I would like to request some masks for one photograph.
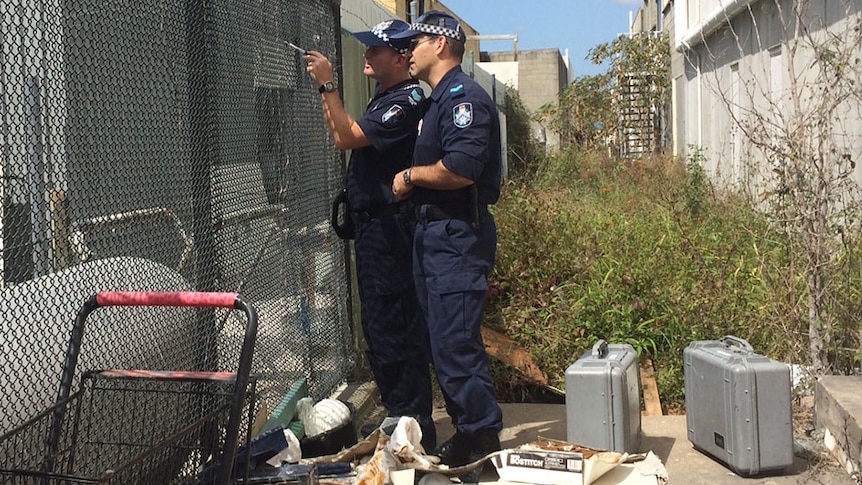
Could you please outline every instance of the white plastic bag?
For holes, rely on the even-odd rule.
[[[351,418],[350,408],[342,401],[326,398],[313,405],[313,398],[308,397],[300,399],[297,403],[297,413],[304,426],[305,432],[307,437],[313,437],[347,424]]]
[[[288,446],[276,455],[269,459],[266,463],[274,467],[278,467],[284,463],[297,463],[301,458],[301,447],[299,441],[290,429],[284,429],[284,435],[287,442]]]

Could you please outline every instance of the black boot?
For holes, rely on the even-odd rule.
[[[432,454],[439,457],[442,463],[454,467],[461,466],[480,459],[489,454],[500,450],[501,446],[497,432],[489,430],[484,430],[473,434],[469,434],[458,432],[452,437],[435,450]]]
[[[378,429],[380,429],[389,436],[391,436],[398,424],[400,417],[396,416],[387,416],[377,424],[373,423],[367,424],[361,427],[360,432],[363,438],[366,438]]]
[[[423,432],[423,435],[421,440],[421,444],[425,454],[429,454],[435,449],[436,445],[436,436],[431,436],[431,433],[427,434]]]
[[[497,432],[488,430],[478,432],[470,435],[458,432],[449,440],[439,447],[433,454],[439,457],[442,463],[447,465],[451,468],[462,466],[480,460],[489,454],[500,450],[501,446]],[[459,477],[463,483],[477,483],[485,467],[491,464],[487,462],[472,471]]]
[[[484,430],[478,432],[472,436],[472,450],[471,462],[479,459],[493,452],[501,450],[501,445],[498,434],[497,432],[490,430]]]
[[[451,468],[461,466],[469,463],[469,458],[471,450],[471,440],[469,436],[456,431],[455,435],[438,447],[432,454],[440,458],[441,464],[447,465]]]

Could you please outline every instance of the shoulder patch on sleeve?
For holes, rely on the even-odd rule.
[[[388,127],[394,126],[401,122],[405,117],[404,111],[402,107],[396,104],[394,104],[382,115],[381,120],[384,125]]]
[[[472,103],[466,102],[459,104],[453,108],[453,122],[456,127],[460,128],[464,128],[470,125],[473,119]]]
[[[465,95],[465,91],[464,84],[462,83],[456,86],[449,89],[449,92],[452,97],[458,97],[463,96]]]
[[[410,93],[409,97],[408,98],[408,102],[412,105],[417,105],[422,101],[423,97],[423,96],[417,89],[413,89]]]

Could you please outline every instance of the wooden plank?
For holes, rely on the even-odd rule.
[[[505,335],[483,326],[481,329],[486,350],[490,356],[518,370],[533,383],[538,385],[547,387],[548,383],[547,378],[538,366],[532,360],[528,352],[524,349],[516,342]]]
[[[253,437],[259,435],[268,418],[268,407],[265,402],[259,402],[258,410],[255,416],[253,421],[251,434]]]
[[[66,199],[64,190],[51,190],[50,196],[49,207],[51,217],[50,223],[52,232],[53,266],[55,271],[62,270],[68,266],[70,249],[68,244],[69,238],[69,224]]]
[[[659,416],[663,414],[659,394],[655,377],[655,371],[651,359],[647,359],[640,368],[641,382],[645,409],[642,414],[646,416]]]

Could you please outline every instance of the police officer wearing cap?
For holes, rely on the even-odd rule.
[[[355,120],[346,112],[333,80],[333,70],[330,61],[320,52],[310,51],[302,58],[307,64],[307,71],[318,85],[322,98],[324,117],[338,148],[352,150],[347,173],[347,196],[356,228],[355,239],[356,265],[361,305],[362,328],[367,347],[367,357],[384,405],[390,418],[383,422],[395,424],[399,416],[413,416],[422,428],[422,445],[430,452],[436,445],[436,433],[432,417],[432,392],[429,366],[430,354],[426,327],[417,303],[412,270],[412,241],[415,216],[412,205],[397,198],[391,191],[392,176],[410,166],[424,94],[418,83],[410,78],[405,48],[394,48],[389,37],[410,27],[404,21],[393,19],[378,24],[372,30],[352,34],[366,46],[364,74],[378,82],[375,94],[360,118]]]
[[[500,193],[502,152],[499,117],[495,104],[490,97],[461,67],[466,37],[457,20],[442,11],[427,11],[407,31],[393,36],[397,45],[409,41],[411,75],[431,85],[428,108],[420,124],[411,167],[396,174],[392,181],[392,190],[400,200],[411,200],[415,206],[418,220],[414,238],[414,276],[419,300],[429,329],[433,363],[449,414],[456,429],[454,437],[435,451],[443,462],[456,467],[500,449],[498,434],[502,427],[502,412],[496,400],[489,370],[489,360],[482,341],[481,326],[486,299],[487,279],[494,263],[497,239],[495,222],[487,207],[497,201]]]

